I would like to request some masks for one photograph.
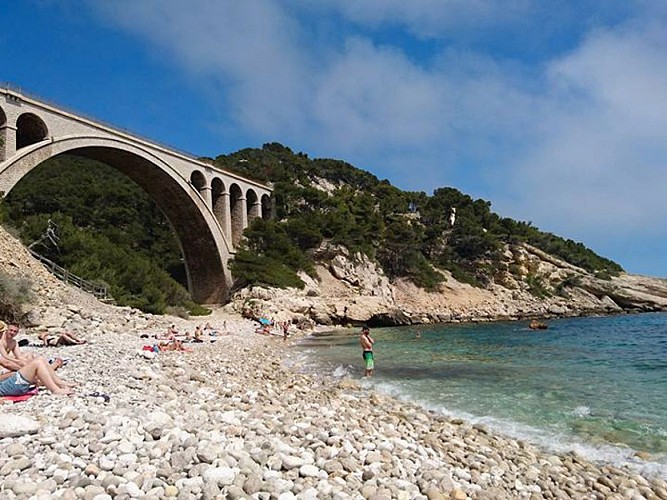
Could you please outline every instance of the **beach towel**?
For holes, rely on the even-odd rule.
[[[17,396],[4,396],[0,398],[1,399],[7,401],[9,401],[15,403],[25,401],[35,395],[39,392],[39,390],[36,386],[35,388],[31,390],[27,393],[23,395]]]

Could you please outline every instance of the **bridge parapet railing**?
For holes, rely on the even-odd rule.
[[[109,300],[108,289],[106,286],[96,284],[79,277],[33,250],[32,249],[28,249],[32,256],[38,260],[55,276],[59,279],[97,297],[101,300]]]

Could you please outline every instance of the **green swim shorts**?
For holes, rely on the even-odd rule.
[[[373,352],[371,351],[364,351],[362,356],[365,362],[366,371],[367,370],[373,370],[374,368],[374,361]]]

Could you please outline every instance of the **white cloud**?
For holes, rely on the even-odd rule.
[[[545,95],[541,105],[543,120],[539,125],[541,136],[531,152],[517,164],[514,176],[514,210],[532,214],[564,234],[574,229],[580,234],[597,229],[623,235],[652,235],[666,232],[667,193],[667,64],[663,55],[667,52],[667,31],[651,26],[631,24],[627,29],[614,31],[602,30],[595,32],[573,53],[551,64],[548,71],[551,92]]]
[[[432,76],[416,67],[399,52],[374,46],[365,39],[350,39],[342,53],[333,58],[316,78],[315,98],[312,109],[313,115],[326,133],[327,139],[350,151],[382,148],[389,145],[418,147],[431,142],[440,135],[442,123],[446,122],[447,110],[444,105],[440,86]]]
[[[157,55],[170,59],[208,82],[208,87],[218,92],[219,105],[241,128],[264,137],[271,137],[350,159],[366,160],[370,169],[373,164],[398,165],[391,155],[414,159],[424,169],[435,161],[443,179],[447,169],[457,158],[477,156],[476,150],[490,150],[491,144],[516,126],[518,103],[524,99],[505,79],[500,68],[486,58],[470,54],[444,53],[430,68],[420,65],[399,48],[377,45],[367,38],[356,36],[346,38],[343,45],[330,47],[323,51],[306,43],[306,31],[276,3],[267,0],[255,2],[198,2],[194,8],[179,1],[149,2],[120,2],[100,4],[104,13],[124,28],[152,41],[157,48]]]
[[[274,2],[267,0],[257,0],[250,2],[203,0],[193,3],[176,0],[150,0],[139,2],[128,0],[119,0],[114,2],[94,3],[94,7],[123,28],[150,40],[156,46],[156,56],[169,64],[178,64],[190,72],[206,79],[213,92],[217,92],[221,108],[232,112],[244,126],[270,133],[299,122],[293,114],[300,113],[306,97],[303,93],[304,86],[299,84],[307,79],[311,71],[302,51],[298,25]]]

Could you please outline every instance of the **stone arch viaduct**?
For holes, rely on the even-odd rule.
[[[151,196],[169,220],[177,236],[186,265],[189,289],[196,302],[212,304],[227,300],[232,281],[227,264],[240,240],[242,232],[254,217],[271,218],[271,187],[224,170],[186,154],[85,117],[29,96],[9,86],[0,86],[0,189],[3,197],[28,173],[47,159],[63,154],[77,155],[97,160],[115,168],[134,180]]]

